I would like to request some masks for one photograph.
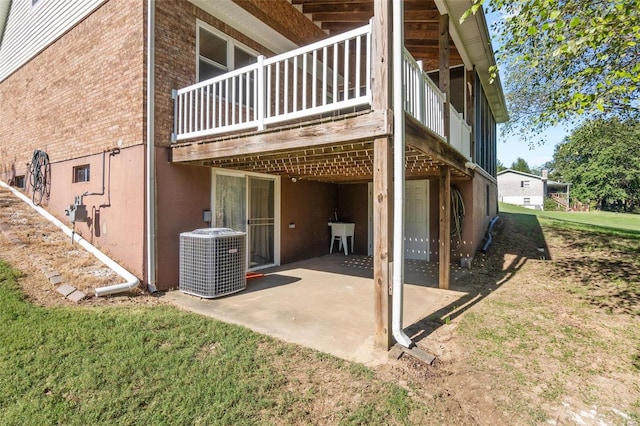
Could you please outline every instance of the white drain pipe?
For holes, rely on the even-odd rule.
[[[404,169],[405,157],[404,147],[405,143],[405,123],[403,99],[403,74],[402,70],[404,33],[403,28],[403,0],[393,0],[393,42],[392,46],[393,54],[393,108],[394,120],[393,129],[394,197],[393,230],[393,263],[392,308],[392,334],[396,341],[403,346],[410,348],[414,344],[404,332],[402,324],[403,307],[404,255],[404,199],[405,173]]]
[[[4,182],[0,180],[0,186],[6,188],[48,220],[59,228],[81,246],[92,254],[99,260],[121,277],[127,281],[124,283],[95,289],[96,296],[101,296],[131,290],[139,285],[139,279],[106,255],[86,240],[73,231],[67,226],[41,207],[34,205],[32,201],[22,193],[18,191]]]
[[[147,91],[146,110],[147,116],[146,133],[146,235],[147,289],[151,293],[157,292],[156,283],[156,195],[155,162],[155,138],[154,131],[155,121],[154,117],[155,99],[155,80],[154,76],[155,62],[154,48],[155,14],[155,0],[148,0],[147,7]]]

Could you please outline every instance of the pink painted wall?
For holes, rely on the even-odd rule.
[[[452,182],[452,186],[456,186],[462,195],[465,209],[465,216],[462,235],[458,244],[458,240],[452,238],[452,247],[458,246],[451,254],[451,261],[458,263],[461,257],[474,257],[476,252],[480,247],[489,222],[497,213],[497,185],[491,180],[477,172],[472,180]],[[438,256],[439,226],[439,181],[435,179],[431,181],[430,212],[432,218],[430,228],[430,245],[431,259],[437,262]],[[487,195],[489,199],[489,210],[487,210]]]
[[[144,219],[144,185],[132,185],[132,182],[144,182],[144,147],[139,145],[121,149],[117,155],[110,156],[107,152],[105,159],[105,195],[83,196],[83,201],[87,208],[88,216],[87,222],[76,222],[75,231],[100,249],[138,277],[143,277]],[[50,199],[43,199],[42,206],[68,226],[72,226],[64,211],[74,202],[75,196],[90,192],[102,192],[103,157],[101,153],[79,157],[71,160],[52,162],[50,181]],[[90,165],[90,181],[73,183],[73,168],[82,165]],[[31,190],[26,190],[27,195],[31,196]]]
[[[203,221],[203,210],[210,210],[211,190],[211,168],[197,166],[172,164],[168,163],[168,148],[157,147],[156,164],[157,178],[156,182],[157,194],[157,228],[156,232],[157,242],[157,268],[156,285],[159,290],[165,290],[178,287],[179,275],[179,233],[207,227],[207,223]]]

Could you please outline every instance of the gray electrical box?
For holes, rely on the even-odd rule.
[[[76,196],[74,204],[70,205],[68,209],[65,209],[65,213],[69,218],[70,222],[74,223],[77,222],[87,222],[87,210],[86,205],[82,204],[82,196]]]

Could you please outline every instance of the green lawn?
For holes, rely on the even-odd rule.
[[[317,416],[330,414],[329,423],[377,424],[384,422],[405,423],[409,417],[424,409],[416,406],[404,389],[376,379],[371,370],[314,351],[283,343],[240,327],[219,322],[167,306],[102,308],[44,308],[35,306],[24,300],[18,288],[19,273],[0,260],[0,425],[48,424],[83,425],[110,424],[283,424],[312,423],[319,421]],[[325,404],[326,412],[322,411],[318,404]]]
[[[528,214],[562,221],[585,225],[585,229],[597,231],[599,230],[607,232],[614,230],[626,236],[640,238],[640,215],[634,214],[618,213],[598,211],[582,212],[537,211],[510,204],[500,203],[499,208],[500,212]]]

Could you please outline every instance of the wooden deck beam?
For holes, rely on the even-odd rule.
[[[406,127],[405,138],[407,146],[417,151],[421,152],[443,164],[451,167],[456,173],[465,176],[470,176],[470,172],[466,169],[465,164],[468,160],[452,147],[444,142],[418,123],[415,119],[407,115],[405,118],[406,122]]]
[[[364,141],[370,141],[378,137],[383,137],[391,134],[391,114],[387,111],[372,111],[372,112],[334,121],[328,121],[320,125],[314,125],[293,127],[282,130],[260,132],[224,140],[209,142],[196,142],[177,145],[172,148],[172,162],[192,162],[218,158],[255,155],[325,145],[340,145]]]

